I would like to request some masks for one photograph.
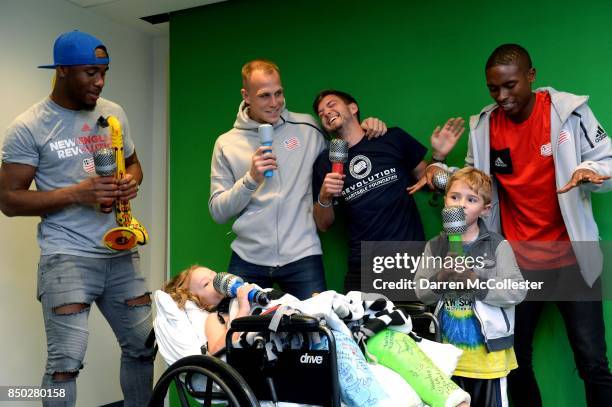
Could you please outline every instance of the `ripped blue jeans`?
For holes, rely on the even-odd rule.
[[[145,345],[152,324],[150,299],[144,278],[140,272],[139,254],[135,252],[121,256],[106,258],[96,258],[59,254],[41,256],[38,271],[38,298],[42,305],[47,341],[47,361],[42,383],[43,387],[64,389],[66,397],[60,401],[44,401],[42,406],[74,406],[76,402],[76,376],[82,367],[89,337],[88,320],[91,304],[95,302],[112,329],[121,348],[120,382],[126,406],[143,406],[147,404],[152,390],[154,349]]]

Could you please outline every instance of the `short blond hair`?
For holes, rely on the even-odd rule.
[[[242,76],[243,86],[246,87],[246,83],[249,78],[254,71],[262,71],[267,74],[271,74],[275,72],[280,75],[280,70],[277,65],[273,62],[268,60],[262,59],[257,59],[246,63],[242,68],[241,72]]]
[[[162,290],[170,295],[180,309],[184,309],[187,301],[192,301],[201,308],[208,311],[212,311],[215,307],[215,305],[209,304],[202,304],[198,297],[189,290],[189,285],[193,271],[203,266],[201,266],[196,264],[191,266],[163,284]]]
[[[492,182],[491,177],[486,174],[482,171],[472,167],[465,167],[452,174],[452,175],[447,184],[446,193],[449,191],[453,183],[457,181],[462,181],[473,191],[482,197],[485,205],[490,205],[492,193]]]

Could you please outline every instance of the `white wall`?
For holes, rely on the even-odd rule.
[[[63,0],[1,0],[0,6],[0,144],[4,138],[4,131],[16,115],[49,94],[52,70],[35,69],[38,64],[52,63],[52,44],[60,33],[73,29],[90,32],[100,38],[108,48],[112,60],[103,96],[121,104],[127,112],[133,137],[145,175],[144,181],[133,207],[134,213],[150,232],[151,243],[141,249],[143,270],[147,275],[151,290],[159,287],[165,276],[166,254],[166,111],[168,48],[168,38],[153,38],[105,19]],[[38,218],[8,218],[0,214],[0,333],[0,385],[39,385],[42,376],[46,352],[46,343],[39,302],[35,299],[37,266],[39,251],[35,237]],[[90,341],[83,370],[78,380],[78,406],[91,406],[109,403],[122,399],[119,383],[119,348],[110,329],[95,306],[90,319]],[[157,375],[164,368],[158,362]]]

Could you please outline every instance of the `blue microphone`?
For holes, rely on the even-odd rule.
[[[236,297],[238,288],[245,284],[244,280],[240,277],[226,272],[220,272],[222,273],[217,273],[213,280],[213,286],[216,291],[225,296],[232,298]],[[254,288],[248,293],[248,298],[250,303],[256,303],[263,306],[267,305],[270,301],[267,293],[262,290]]]
[[[258,131],[260,139],[260,144],[263,146],[271,147],[273,139],[273,129],[272,125],[268,124],[263,124],[259,126]],[[273,170],[267,170],[263,173],[265,177],[273,177]],[[271,148],[270,150],[266,150],[263,152],[271,152]]]

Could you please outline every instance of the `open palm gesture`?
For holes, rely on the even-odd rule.
[[[438,160],[443,160],[452,150],[460,137],[464,132],[464,119],[460,117],[456,118],[449,118],[443,127],[437,126],[434,130],[431,136],[431,144],[434,158]]]

